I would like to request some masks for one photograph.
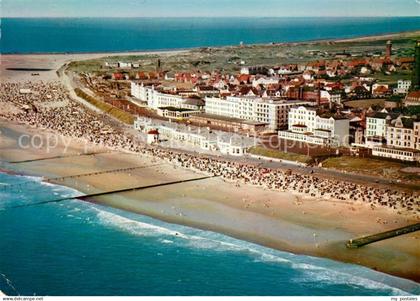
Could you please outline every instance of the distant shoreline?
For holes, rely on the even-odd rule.
[[[156,54],[191,51],[203,48],[214,48],[216,49],[234,47],[240,47],[237,45],[218,45],[214,46],[203,46],[189,47],[173,48],[151,49],[139,49],[115,51],[92,51],[70,52],[0,52],[0,61],[2,56],[6,56],[17,55],[21,56],[38,55],[109,55],[115,56],[120,55],[152,54]],[[245,46],[272,46],[276,45],[280,46],[291,45],[319,44],[328,43],[364,42],[375,41],[384,39],[401,38],[406,36],[409,37],[420,36],[420,28],[417,30],[413,30],[393,32],[389,32],[371,35],[362,35],[353,37],[335,38],[328,38],[296,41],[292,42],[275,42],[259,43],[245,44]]]

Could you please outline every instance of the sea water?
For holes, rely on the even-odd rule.
[[[77,191],[64,187],[44,183],[38,178],[0,173],[0,290],[9,295],[231,295],[400,295],[420,293],[420,286],[414,282],[380,273],[360,266],[318,258],[278,251],[216,233],[167,223],[145,216],[74,200],[30,206],[38,202],[78,195]],[[24,182],[22,186],[15,185]]]
[[[239,45],[240,41],[246,44],[280,42],[291,42],[321,39],[346,38],[414,30],[420,30],[420,17],[379,17],[363,18],[359,17],[337,18],[329,17],[319,18],[288,18],[281,18],[1,18],[0,53],[25,53],[110,52],[144,50],[176,49],[193,47],[212,46]]]

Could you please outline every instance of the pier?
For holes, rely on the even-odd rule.
[[[190,182],[203,180],[213,178],[219,176],[206,176],[202,177],[180,180],[174,181],[143,186],[133,187],[114,190],[89,194],[84,194],[77,196],[60,198],[51,200],[43,201],[27,204],[12,206],[2,209],[3,210],[7,210],[27,207],[36,206],[42,205],[50,203],[57,203],[68,200],[76,200],[74,199],[85,200],[90,198],[108,195],[126,192],[130,192],[135,191],[147,189],[172,185],[185,183]]]
[[[384,232],[371,235],[365,236],[358,238],[349,240],[346,245],[348,249],[354,249],[379,241],[387,239],[406,234],[414,232],[420,230],[420,223],[416,223],[418,224],[415,224],[392,230]]]

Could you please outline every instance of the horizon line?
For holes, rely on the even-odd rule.
[[[89,18],[93,19],[108,18],[122,19],[123,18],[131,19],[140,18],[146,19],[161,18],[171,18],[175,19],[188,18],[262,18],[270,18],[274,19],[281,18],[420,18],[420,15],[395,15],[391,16],[387,15],[364,15],[346,16],[348,15],[324,16],[321,15],[317,16],[304,16],[306,15],[298,16],[237,16],[234,15],[230,16],[0,16],[0,19],[12,18],[15,19],[35,19],[39,18],[48,19],[60,19]]]

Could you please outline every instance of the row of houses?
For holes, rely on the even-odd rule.
[[[361,118],[350,118],[350,114],[326,112],[313,107],[301,106],[299,107],[291,108],[288,117],[288,130],[282,130],[277,133],[280,139],[329,147],[350,147],[370,149],[373,156],[413,162],[420,162],[420,118],[416,116],[406,116],[399,113],[388,113],[385,109],[379,112],[366,116],[365,123],[366,128],[364,134],[360,133],[361,127],[357,127],[356,132],[351,131],[353,120],[360,126],[363,121]],[[356,142],[351,144],[350,139]]]
[[[160,143],[163,141],[167,140],[173,143],[177,142],[182,144],[186,147],[192,147],[207,151],[218,151],[225,155],[238,156],[242,156],[246,154],[248,149],[255,145],[255,140],[245,136],[241,136],[236,134],[217,131],[213,131],[207,128],[197,127],[176,123],[163,121],[154,121],[149,119],[138,117],[134,123],[134,129],[135,129],[147,135],[147,141],[149,144]]]
[[[311,103],[306,101],[284,100],[277,100],[270,98],[264,98],[256,96],[229,96],[225,98],[215,97],[206,97],[204,101],[194,98],[186,98],[180,95],[164,93],[155,90],[153,86],[149,87],[132,82],[131,85],[131,94],[136,98],[146,102],[148,107],[157,111],[161,116],[172,118],[187,118],[196,115],[200,112],[207,114],[209,116],[219,116],[222,118],[229,118],[237,120],[242,120],[244,124],[248,121],[265,124],[267,130],[275,131],[279,129],[287,127],[288,113],[290,108],[302,105],[310,105]]]
[[[371,149],[373,155],[408,161],[417,161],[420,148],[418,140],[419,122],[411,117],[403,117],[385,112],[379,112],[365,118],[365,132],[359,123],[357,130],[359,136],[357,140],[351,125],[351,117],[339,111],[332,112],[321,108],[314,102],[294,100],[285,100],[255,96],[206,97],[205,100],[188,98],[180,95],[160,92],[153,88],[132,82],[131,87],[132,95],[146,102],[148,107],[157,111],[159,115],[173,119],[188,119],[195,124],[204,127],[212,125],[216,128],[255,136],[264,131],[278,132],[278,138],[303,143],[313,144],[325,147],[350,147],[351,141],[355,142],[353,146]],[[401,89],[410,87],[407,82],[401,82]],[[161,133],[166,133],[168,129],[163,129]],[[177,135],[168,135],[173,138]]]

